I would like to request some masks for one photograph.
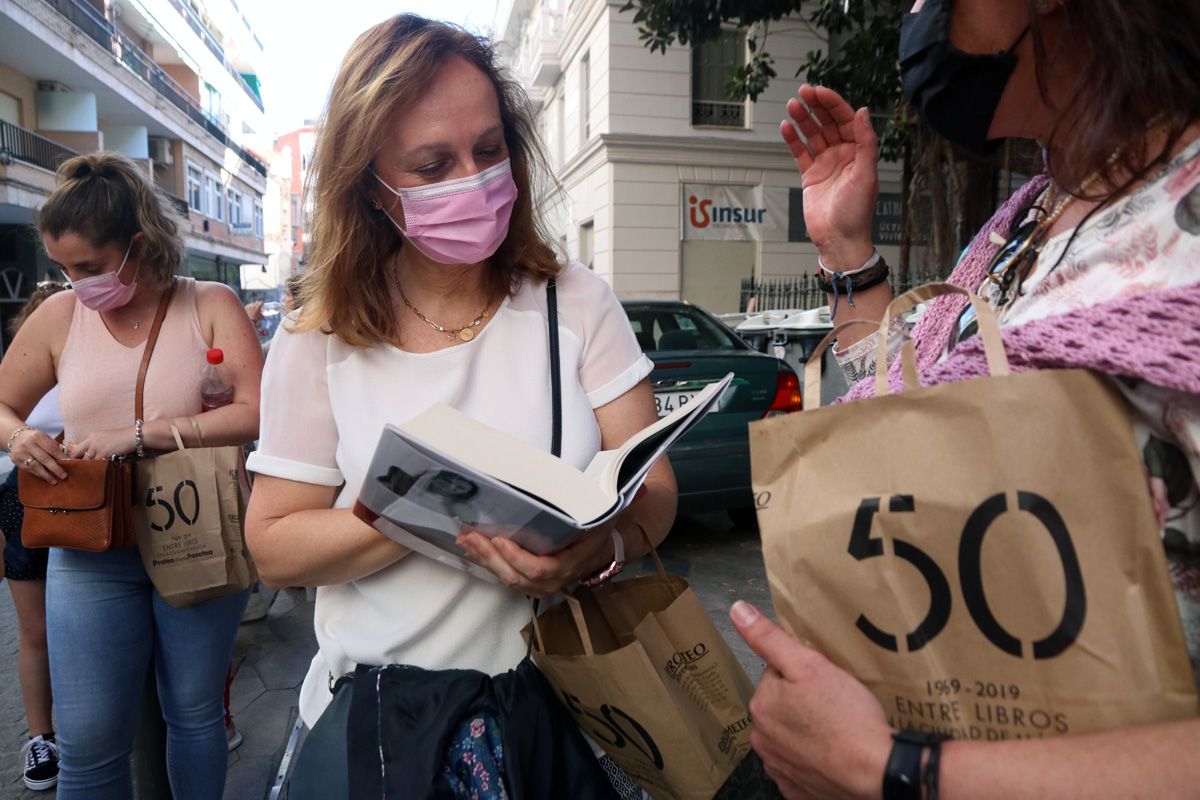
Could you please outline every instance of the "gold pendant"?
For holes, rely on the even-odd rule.
[[[468,342],[475,338],[475,332],[470,328],[464,328],[459,331],[458,336],[459,339],[464,342]]]

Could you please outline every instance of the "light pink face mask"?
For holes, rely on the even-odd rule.
[[[476,264],[492,256],[507,236],[512,208],[518,193],[511,171],[510,160],[506,160],[475,175],[418,187],[397,189],[389,185],[372,171],[382,185],[401,199],[404,213],[404,225],[383,211],[410,243],[431,260],[445,264]]]
[[[120,266],[116,271],[69,282],[79,301],[85,306],[96,311],[108,311],[125,306],[131,299],[137,288],[136,278],[140,265],[140,261],[133,280],[128,284],[120,282],[119,275],[126,265],[133,243],[132,239]]]

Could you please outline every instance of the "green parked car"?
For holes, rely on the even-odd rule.
[[[782,360],[754,350],[714,316],[690,303],[675,301],[627,300],[622,303],[641,347],[655,365],[650,377],[660,417],[685,404],[708,384],[733,371],[735,378],[719,406],[668,451],[679,486],[680,511],[693,512],[726,509],[737,523],[749,520],[754,512],[750,476],[748,423],[768,416],[801,410],[802,394],[797,374]]]

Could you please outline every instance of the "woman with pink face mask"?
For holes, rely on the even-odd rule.
[[[465,533],[458,542],[468,557],[499,577],[489,583],[407,550],[358,519],[352,511],[384,425],[402,423],[440,401],[540,448],[552,450],[552,400],[548,335],[548,279],[555,279],[561,372],[562,458],[582,469],[600,449],[614,448],[657,418],[647,377],[651,369],[610,286],[581,264],[562,260],[539,220],[535,175],[545,164],[521,88],[498,67],[492,44],[449,25],[403,13],[366,31],[347,53],[336,79],[314,153],[314,251],[304,277],[299,308],[278,329],[263,377],[263,435],[249,465],[258,475],[248,514],[247,537],[264,580],[271,584],[318,586],[315,621],[319,649],[301,692],[301,716],[311,727],[330,702],[330,678],[352,671],[356,664],[403,664],[432,669],[475,669],[494,675],[514,667],[527,651],[520,632],[530,619],[526,595],[546,596],[589,576],[609,575],[617,562],[638,558],[666,535],[675,513],[676,484],[665,458],[651,470],[644,495],[621,516],[553,556],[535,556],[508,539]]]
[[[262,357],[254,331],[237,296],[226,286],[177,276],[184,254],[181,224],[166,199],[131,161],[117,154],[99,153],[69,159],[58,169],[59,185],[40,210],[38,225],[48,255],[70,279],[72,289],[50,297],[24,323],[0,365],[0,441],[6,442],[16,468],[52,484],[68,479],[60,458],[99,459],[174,448],[173,423],[189,446],[242,444],[256,438]],[[167,730],[168,771],[175,799],[213,800],[223,793],[227,751],[223,702],[226,667],[247,595],[243,592],[178,610],[167,604],[152,586],[136,548],[96,553],[52,547],[47,574],[46,619],[60,763],[59,800],[123,800],[131,795],[129,760],[145,675],[153,663]],[[207,349],[221,347],[235,396],[231,404],[202,414],[200,384]],[[133,414],[136,379],[156,309],[171,285],[175,286],[144,383],[144,424],[135,427]],[[35,403],[57,383],[65,431],[64,444],[25,422]]]

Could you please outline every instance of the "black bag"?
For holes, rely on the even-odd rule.
[[[355,800],[395,797],[411,800],[452,800],[456,796],[441,774],[451,737],[463,720],[475,715],[492,717],[500,721],[505,789],[512,800],[615,800],[616,794],[571,715],[558,703],[552,688],[527,656],[515,669],[495,677],[473,670],[428,670],[399,666],[372,667],[360,665],[355,672],[345,745],[349,753],[349,797]]]

